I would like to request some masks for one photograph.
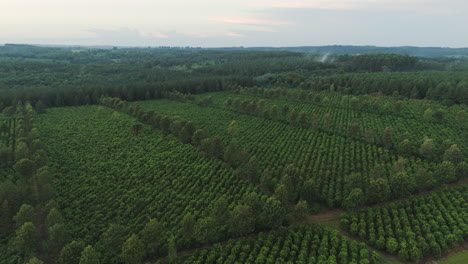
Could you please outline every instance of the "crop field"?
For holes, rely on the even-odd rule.
[[[215,245],[209,249],[199,250],[186,259],[183,263],[205,264],[218,263],[257,263],[262,264],[285,263],[298,263],[302,264],[311,263],[338,263],[342,264],[349,263],[382,263],[382,257],[377,253],[367,248],[365,244],[354,241],[340,235],[338,231],[313,225],[309,226],[296,226],[266,234],[260,234],[258,237],[239,240],[231,241],[225,245]]]
[[[155,218],[177,235],[182,218],[189,213],[197,219],[206,216],[209,207],[222,196],[227,199],[229,207],[233,207],[249,193],[260,193],[259,189],[253,185],[236,177],[218,161],[206,157],[203,153],[188,145],[181,144],[174,138],[164,136],[157,131],[146,126],[138,136],[134,135],[131,127],[136,121],[127,115],[112,116],[113,111],[105,107],[91,106],[68,108],[55,108],[38,117],[40,131],[43,135],[51,161],[50,166],[57,170],[58,175],[55,183],[57,190],[57,201],[75,237],[95,242],[111,223],[123,225],[129,232],[139,232],[150,218]]]
[[[467,184],[455,187],[451,187],[426,195],[392,203],[385,205],[363,210],[352,214],[343,216],[341,222],[348,231],[366,241],[377,248],[399,256],[402,261],[417,261],[424,257],[429,255],[439,258],[450,249],[462,243],[468,234],[467,189]]]
[[[466,122],[459,122],[453,118],[458,111],[462,111],[463,108],[459,107],[448,109],[442,105],[433,104],[425,107],[436,110],[440,108],[453,113],[447,115],[446,120],[442,123],[431,122],[423,119],[424,110],[419,109],[425,106],[419,102],[405,101],[400,107],[398,114],[393,113],[396,101],[381,99],[382,103],[374,103],[377,108],[373,111],[363,106],[353,106],[351,102],[374,101],[361,96],[341,96],[331,93],[308,92],[302,98],[299,91],[291,90],[285,90],[293,94],[288,97],[279,95],[273,98],[246,89],[240,94],[221,92],[204,94],[196,97],[200,98],[211,97],[214,105],[219,108],[225,108],[225,104],[228,99],[235,101],[262,102],[266,109],[276,105],[280,112],[283,107],[287,105],[291,112],[295,109],[298,113],[303,112],[309,124],[316,117],[320,130],[336,135],[349,136],[349,125],[355,120],[359,120],[359,134],[361,138],[365,135],[365,132],[371,130],[375,132],[374,140],[381,137],[386,127],[391,127],[393,131],[393,144],[396,148],[402,139],[408,137],[412,146],[410,150],[412,155],[419,155],[419,148],[425,136],[429,137],[439,145],[448,139],[467,150],[467,142],[461,138],[468,138],[468,127]],[[277,120],[290,121],[289,113],[285,116],[280,113]],[[325,117],[328,113],[331,117],[328,125]],[[383,107],[387,107],[387,111],[379,110]]]
[[[347,176],[356,173],[361,173],[363,183],[359,185],[365,193],[371,192],[369,185],[372,178],[370,171],[377,165],[381,164],[384,168],[384,177],[390,182],[392,181],[390,173],[395,164],[399,159],[399,155],[382,147],[337,135],[330,135],[326,133],[286,124],[276,121],[254,116],[239,113],[220,108],[202,107],[195,104],[170,101],[162,100],[137,102],[146,110],[153,110],[158,113],[174,116],[180,116],[191,121],[198,127],[206,129],[209,134],[216,135],[223,139],[225,145],[228,145],[230,141],[235,140],[252,155],[255,155],[262,169],[271,171],[278,180],[285,169],[289,164],[294,164],[299,170],[301,177],[314,180],[320,190],[319,196],[330,206],[340,205],[350,192],[354,185],[348,182]],[[406,160],[405,170],[412,174],[418,165],[433,169],[437,164],[410,155]],[[238,123],[238,133],[234,136],[227,133],[227,128],[233,119]],[[389,188],[399,188],[399,182]],[[400,195],[395,191],[394,197]]]

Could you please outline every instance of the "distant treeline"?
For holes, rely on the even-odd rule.
[[[0,110],[17,102],[29,102],[40,109],[44,107],[96,104],[101,96],[117,97],[127,101],[160,98],[162,93],[170,91],[193,94],[231,89],[238,86],[247,87],[257,85],[284,85],[303,88],[342,90],[349,93],[360,94],[379,92],[389,95],[397,94],[413,98],[426,98],[454,103],[466,103],[466,73],[462,72],[446,71],[453,68],[455,59],[424,59],[405,55],[381,54],[327,56],[284,51],[262,51],[256,50],[152,48],[119,49],[47,48],[23,45],[7,45],[0,48]],[[464,65],[461,60],[455,65]],[[427,70],[438,70],[441,72],[432,72]],[[404,71],[413,73],[394,73]],[[378,74],[362,74],[382,72]]]

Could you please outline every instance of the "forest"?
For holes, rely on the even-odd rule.
[[[354,47],[346,46],[280,48],[184,48],[180,47],[138,48],[46,47],[8,44],[0,47],[0,264],[118,264],[237,263],[288,264],[297,263],[342,264],[450,263],[450,257],[468,250],[468,115],[468,62],[465,49]]]

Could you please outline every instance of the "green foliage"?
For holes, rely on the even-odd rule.
[[[128,233],[136,233],[145,241],[144,230],[149,215],[158,215],[158,221],[164,228],[164,232],[173,233],[180,247],[192,246],[193,241],[203,237],[198,236],[196,224],[193,224],[193,231],[188,242],[182,241],[183,233],[181,226],[182,219],[189,213],[193,216],[193,222],[197,223],[212,213],[210,207],[225,193],[229,212],[249,193],[260,193],[259,189],[245,180],[239,178],[220,161],[210,158],[193,146],[186,144],[182,144],[171,135],[164,136],[156,130],[145,127],[136,138],[130,128],[135,120],[122,113],[117,122],[111,119],[113,110],[102,108],[98,111],[96,106],[87,106],[72,108],[49,108],[47,113],[38,117],[43,140],[50,151],[52,164],[61,164],[58,172],[68,177],[57,177],[56,184],[64,187],[57,189],[56,200],[59,205],[69,233],[89,244],[96,244],[96,250],[102,253],[102,261],[107,262],[115,262]],[[206,240],[229,237],[226,220],[223,229],[214,228],[219,224],[207,224],[206,230],[215,233]],[[167,240],[163,239],[157,255],[167,253]],[[109,225],[118,221],[122,225]],[[284,214],[283,208],[279,208],[279,213]],[[260,195],[264,201],[267,195]],[[75,133],[72,138],[68,133]],[[82,123],[88,124],[83,128]],[[281,215],[280,220],[285,217]]]
[[[342,217],[341,222],[345,223],[344,228],[357,235],[368,243],[392,254],[397,255],[404,261],[418,261],[424,257],[430,255],[440,257],[442,253],[465,241],[467,220],[465,216],[465,207],[467,188],[467,184],[448,188],[422,196],[410,198],[406,200],[391,203],[387,205],[365,209]]]
[[[79,264],[99,264],[100,262],[99,252],[98,254],[97,250],[96,252],[92,246],[88,245],[89,246],[86,246],[82,252],[80,257]]]
[[[138,264],[142,262],[142,261],[145,256],[145,248],[143,242],[139,239],[137,235],[133,234],[123,243],[122,248],[122,259],[123,259],[125,263],[132,264]]]
[[[33,223],[27,222],[19,227],[14,238],[13,243],[13,249],[20,254],[25,257],[29,257],[33,255],[36,251],[38,247],[38,234],[36,228]]]
[[[148,223],[146,224],[141,232],[141,238],[142,242],[146,245],[146,251],[149,256],[154,257],[162,255],[166,252],[166,247],[167,239],[165,233],[164,227],[155,219],[150,219]]]
[[[28,264],[44,264],[44,262],[35,257],[31,258],[28,262],[25,263]]]
[[[29,222],[33,222],[34,220],[35,212],[34,208],[30,205],[26,204],[22,204],[20,208],[16,215],[12,218],[15,222],[17,227],[21,227],[24,223]]]
[[[217,244],[209,248],[197,250],[189,255],[182,263],[337,263],[341,264],[354,263],[380,263],[372,261],[374,253],[365,246],[365,244],[354,241],[340,235],[338,231],[314,225],[307,226],[292,226],[287,229],[282,229],[265,234],[261,233],[257,237],[232,240],[223,245]]]
[[[229,221],[229,232],[236,236],[241,236],[246,235],[252,233],[255,229],[255,217],[253,209],[249,206],[245,205],[238,205],[234,208]]]
[[[80,241],[72,241],[72,242],[64,246],[60,252],[59,258],[58,259],[58,263],[61,264],[79,264],[80,262],[81,255],[84,248],[84,244]]]

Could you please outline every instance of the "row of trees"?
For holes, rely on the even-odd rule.
[[[332,134],[336,134],[373,144],[377,144],[385,147],[402,155],[413,155],[435,161],[441,161],[445,151],[453,144],[455,144],[453,140],[459,141],[458,133],[462,133],[463,129],[463,120],[461,120],[460,126],[451,126],[450,138],[447,140],[447,135],[438,125],[419,122],[415,123],[412,119],[409,123],[408,118],[382,117],[369,113],[361,113],[357,111],[353,114],[355,118],[348,114],[350,110],[331,107],[316,107],[310,104],[302,105],[293,105],[280,101],[261,100],[257,101],[243,100],[239,97],[228,97],[224,103],[226,107],[233,109],[239,112],[251,114],[269,119],[285,121],[293,125],[297,125]],[[421,138],[421,128],[426,133],[435,137],[436,141],[432,141],[434,147],[430,150],[428,154],[423,154],[422,148],[425,141],[414,141]],[[396,130],[391,126],[389,124],[396,126]],[[324,117],[318,117],[321,113]],[[426,112],[431,110],[429,107]],[[460,113],[464,114],[462,110]]]
[[[380,249],[399,256],[404,261],[418,261],[424,257],[430,255],[439,258],[450,249],[465,241],[467,233],[467,223],[464,214],[464,204],[466,197],[467,185],[456,187],[451,187],[427,195],[393,203],[383,206],[363,210],[350,215],[346,214],[341,217],[341,225],[350,232]]]
[[[53,169],[47,167],[48,158],[43,148],[39,132],[36,126],[35,111],[28,102],[24,104],[19,103],[14,107],[7,107],[8,117],[16,125],[10,128],[15,136],[15,140],[10,148],[4,148],[2,159],[4,170],[8,171],[12,168],[12,174],[4,178],[0,184],[0,200],[1,204],[0,223],[0,230],[2,237],[9,238],[5,251],[0,260],[10,263],[24,263],[30,259],[29,263],[42,263],[39,259],[35,258],[40,252],[43,257],[47,254],[47,258],[55,260],[66,241],[68,236],[65,222],[53,199],[55,194],[52,184],[55,174]]]
[[[196,251],[186,258],[180,258],[179,263],[204,263],[208,264],[215,263],[257,263],[262,264],[285,263],[338,263],[342,264],[349,263],[381,263],[380,256],[366,247],[364,243],[358,243],[340,235],[338,231],[329,229],[314,225],[306,226],[292,226],[275,231],[267,234],[261,233],[256,238],[246,238],[238,240],[232,240],[224,245],[215,245],[207,249],[202,249]]]

